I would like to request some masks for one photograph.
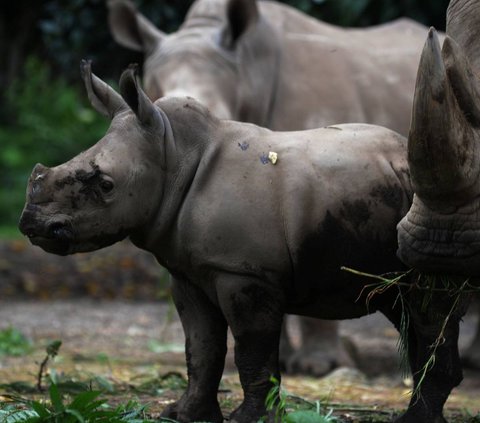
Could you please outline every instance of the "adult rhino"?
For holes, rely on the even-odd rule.
[[[173,95],[190,95],[206,105],[217,117],[252,122],[276,130],[297,130],[319,127],[340,122],[362,122],[382,125],[407,135],[417,66],[426,31],[425,27],[407,19],[368,29],[344,29],[318,21],[285,5],[269,1],[241,0],[198,0],[193,3],[179,31],[169,35],[163,34],[127,0],[110,0],[109,4],[109,24],[114,37],[121,45],[145,53],[144,78],[146,92],[151,99]],[[323,375],[336,366],[353,364],[339,339],[336,322],[315,321],[305,318],[299,322],[304,342],[301,349],[292,354],[284,336],[282,344],[282,360],[289,371]]]
[[[388,290],[367,300],[372,281],[341,270],[342,264],[378,274],[400,267],[396,254],[396,223],[406,212],[411,201],[405,138],[389,130],[372,125],[342,125],[301,132],[275,132],[250,124],[218,119],[192,98],[163,98],[152,103],[139,87],[132,68],[124,72],[120,81],[121,96],[91,73],[89,63],[83,63],[83,75],[92,106],[113,120],[107,134],[95,145],[64,164],[52,168],[36,165],[29,180],[26,203],[20,222],[20,230],[44,250],[62,255],[101,248],[127,237],[139,247],[149,251],[171,272],[173,297],[185,331],[189,382],[183,397],[165,410],[164,415],[182,422],[195,421],[223,422],[216,395],[224,364],[227,326],[235,338],[235,359],[244,393],[244,401],[231,415],[230,422],[256,422],[265,412],[265,398],[272,386],[271,374],[280,379],[278,360],[279,335],[284,312],[319,318],[354,318],[380,309],[397,327],[401,324],[402,310],[397,290]],[[428,372],[417,392],[422,395],[397,422],[438,422],[441,411],[436,396],[435,381]],[[410,361],[414,371],[422,365],[411,349]],[[427,348],[420,337],[417,344]]]
[[[398,225],[398,254],[401,259],[420,274],[420,280],[426,280],[432,295],[428,305],[428,318],[424,320],[421,330],[423,337],[430,340],[432,345],[436,345],[435,338],[441,336],[442,342],[434,349],[430,348],[419,350],[418,354],[425,356],[434,354],[436,364],[431,371],[437,379],[437,397],[443,401],[449,393],[463,378],[458,356],[458,338],[459,322],[468,305],[469,297],[478,290],[480,271],[480,232],[479,228],[480,162],[479,144],[480,140],[480,60],[479,47],[480,25],[479,2],[468,0],[452,0],[447,12],[447,35],[442,48],[434,30],[430,31],[422,56],[416,87],[411,129],[408,142],[408,160],[415,194],[411,208]],[[473,353],[478,345],[478,339],[473,346]],[[478,354],[470,358],[478,361]]]
[[[424,26],[407,19],[402,19],[381,26],[364,29],[344,29],[316,20],[286,5],[270,1],[242,0],[195,0],[178,32],[167,35],[161,32],[127,0],[109,0],[109,21],[112,34],[118,44],[145,53],[144,80],[146,92],[152,100],[167,95],[189,95],[200,101],[219,117],[251,122],[276,130],[293,130],[315,128],[340,122],[362,122],[382,125],[406,135],[408,131],[416,72],[422,46],[427,32]]]

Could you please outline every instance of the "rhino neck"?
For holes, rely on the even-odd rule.
[[[135,245],[152,253],[164,264],[174,247],[176,221],[181,211],[184,202],[187,197],[202,160],[208,150],[214,148],[213,135],[216,131],[220,121],[194,99],[186,97],[187,98],[170,98],[160,99],[156,103],[165,114],[167,122],[165,141],[165,160],[163,166],[159,163],[158,168],[151,171],[157,171],[162,182],[158,184],[163,191],[157,211],[148,222],[129,236]]]
[[[235,120],[254,123],[258,125],[270,128],[274,118],[280,74],[280,69],[282,57],[281,35],[276,26],[266,14],[262,13],[258,22],[241,40],[237,48],[237,60],[240,65],[239,70],[240,83],[237,87],[237,100],[236,109],[233,114]]]

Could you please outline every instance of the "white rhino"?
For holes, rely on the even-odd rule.
[[[230,415],[231,422],[254,423],[265,413],[265,399],[272,386],[271,374],[280,379],[278,351],[281,324],[285,312],[326,319],[354,318],[379,310],[399,328],[403,316],[397,290],[386,290],[367,301],[372,281],[341,270],[342,264],[378,274],[402,267],[395,254],[397,246],[395,226],[411,205],[411,190],[406,157],[406,139],[388,129],[364,124],[341,125],[301,132],[275,132],[250,124],[218,119],[192,98],[164,98],[152,103],[139,86],[132,67],[123,73],[120,83],[121,96],[91,73],[89,63],[83,63],[83,73],[91,104],[113,120],[108,132],[97,144],[65,163],[50,169],[37,164],[29,180],[26,203],[20,222],[20,230],[44,250],[61,255],[101,248],[127,237],[137,246],[150,252],[171,272],[173,297],[186,334],[186,355],[189,379],[187,390],[179,400],[165,409],[164,415],[182,422],[198,421],[223,422],[223,418],[216,396],[224,365],[227,326],[235,338],[235,359],[244,393],[244,402]],[[430,339],[421,337],[424,317],[421,306],[411,302],[409,361],[415,376],[415,394],[407,412],[395,421],[404,423],[443,422],[442,409],[449,392],[450,373],[435,365],[419,384],[418,372],[423,366]],[[397,287],[407,296],[412,290],[408,287]]]
[[[177,32],[167,35],[161,32],[127,0],[109,0],[109,21],[113,37],[122,45],[145,53],[144,82],[147,93],[152,100],[167,95],[189,95],[200,101],[219,117],[251,122],[276,130],[292,130],[314,128],[341,122],[362,122],[382,125],[407,135],[417,67],[421,50],[427,31],[424,26],[408,19],[402,19],[380,26],[364,29],[345,29],[316,20],[286,5],[270,1],[242,0],[196,0],[190,9],[184,22]]]
[[[240,0],[198,0],[193,3],[184,22],[177,32],[167,35],[161,32],[127,0],[109,0],[109,28],[120,45],[145,53],[144,80],[147,93],[152,100],[163,96],[190,95],[206,105],[217,117],[252,122],[276,130],[297,130],[319,127],[340,122],[359,122],[380,124],[407,135],[418,60],[427,31],[424,26],[406,19],[367,29],[343,29],[314,19],[286,5],[270,1]],[[338,336],[337,323],[303,318],[300,322],[303,341],[302,347],[293,354],[286,337],[282,337],[282,362],[289,371],[323,375],[336,366],[353,365]]]
[[[462,376],[457,344],[460,320],[466,309],[473,292],[478,292],[480,271],[479,181],[480,169],[480,66],[480,2],[476,0],[452,0],[447,11],[447,36],[442,46],[434,30],[430,31],[422,56],[417,79],[411,126],[408,143],[408,160],[415,193],[412,206],[398,226],[399,257],[419,274],[422,280],[427,275],[432,294],[420,332],[422,336],[432,346],[418,349],[418,354],[425,356],[434,354],[435,366],[432,370],[437,378],[437,397],[446,398],[453,387],[460,383]],[[471,361],[478,365],[479,360],[480,340],[479,333],[471,349]],[[442,341],[436,350],[432,349],[440,335]]]

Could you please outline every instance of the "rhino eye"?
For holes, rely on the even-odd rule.
[[[103,192],[106,193],[107,193],[113,190],[114,186],[114,185],[111,181],[107,180],[102,180],[100,183],[100,187]]]

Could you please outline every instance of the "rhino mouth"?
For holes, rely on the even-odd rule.
[[[68,255],[70,252],[70,242],[66,240],[60,240],[38,236],[29,236],[29,239],[32,244],[41,247],[44,251],[58,255]]]
[[[425,272],[456,274],[476,277],[480,275],[480,203],[470,204],[464,207],[456,209],[454,213],[441,213],[429,208],[415,196],[411,209],[399,223],[397,227],[398,235],[398,247],[397,254],[400,259],[409,266]]]
[[[59,255],[67,255],[71,253],[71,248],[74,238],[72,229],[65,224],[59,223],[53,223],[48,227],[44,233],[40,233],[32,229],[26,231],[25,235],[27,236],[32,244],[40,247],[47,252]]]

